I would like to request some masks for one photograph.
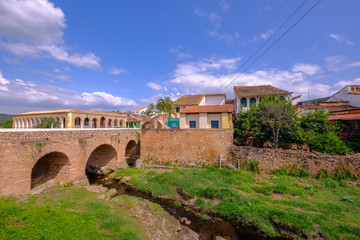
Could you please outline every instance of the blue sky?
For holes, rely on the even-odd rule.
[[[170,96],[173,100],[184,94],[226,92],[229,99],[233,97],[232,86],[269,84],[293,92],[293,96],[301,94],[303,100],[330,95],[349,84],[360,84],[360,13],[360,0],[323,0],[276,44],[252,65],[254,60],[286,31],[319,0],[271,0],[241,1],[235,0],[159,1],[79,0],[75,1],[55,0],[0,0],[0,113],[18,113],[35,110],[74,108],[83,110],[90,109],[127,111],[155,102],[159,97]],[[258,49],[258,54],[250,58]]]

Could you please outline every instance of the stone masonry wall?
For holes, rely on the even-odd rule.
[[[146,162],[160,164],[164,164],[168,162],[174,165],[192,165],[196,164],[201,165],[202,163],[211,164],[215,164],[218,160],[219,155],[222,154],[225,159],[229,149],[233,143],[233,131],[228,129],[152,129],[150,130],[142,130],[141,137],[141,143],[140,150],[142,159]]]
[[[263,148],[259,148],[244,146],[234,147],[237,157],[244,161],[245,160],[252,161],[256,160],[260,162],[259,166],[262,170],[269,171],[283,167],[288,167],[289,165],[298,164],[298,168],[304,168],[311,172],[312,176],[316,176],[322,167],[333,173],[336,168],[346,166],[359,176],[360,176],[360,154],[340,156],[336,156],[315,152],[310,152],[299,150],[291,150]],[[236,166],[237,159],[232,163]]]
[[[104,144],[116,152],[116,160],[110,162],[113,168],[126,164],[125,159],[125,150],[127,145],[131,140],[138,141],[139,130],[124,129],[84,130],[72,130],[61,129],[57,130],[36,130],[20,131],[18,130],[0,131],[0,196],[16,196],[30,193],[31,185],[31,176],[32,170],[36,163],[44,156],[50,153],[59,153],[63,154],[68,158],[68,162],[65,167],[66,171],[62,173],[62,177],[63,182],[80,182],[87,181],[85,173],[86,165],[92,153],[100,146]]]

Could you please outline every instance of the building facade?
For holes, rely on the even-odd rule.
[[[52,118],[56,120],[59,124],[58,128],[122,128],[126,127],[126,117],[119,114],[113,113],[103,112],[95,110],[87,111],[82,111],[74,109],[67,109],[63,110],[43,111],[26,112],[28,113],[17,114],[13,116],[13,128],[18,129],[35,128],[41,123],[42,119],[47,118]]]
[[[131,112],[131,113],[136,114],[141,116],[145,116],[146,115],[147,107],[143,107],[136,109],[132,111]]]
[[[183,129],[187,128],[214,129],[233,129],[232,119],[232,115],[233,109],[232,105],[223,105],[209,105],[189,106],[180,111],[180,128]]]
[[[232,110],[233,112],[232,104],[226,104],[226,94],[220,93],[218,94],[208,94],[188,95],[184,95],[178,99],[174,101],[174,103],[176,110],[176,118],[172,118],[171,120],[178,119],[178,127],[182,129],[189,128],[195,128],[232,129]]]
[[[263,99],[267,97],[278,97],[286,99],[289,99],[292,93],[285,90],[280,89],[270,85],[262,85],[260,86],[234,86],[234,95],[235,99],[234,104],[234,110],[235,114],[239,113],[242,110],[248,110],[252,104],[254,104],[258,105],[262,99]]]
[[[360,107],[360,85],[348,85],[330,97],[327,101],[328,102],[342,102],[346,101],[351,106]]]

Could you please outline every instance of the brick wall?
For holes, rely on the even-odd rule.
[[[52,131],[35,129],[26,131],[12,130],[0,132],[0,196],[13,196],[27,194],[30,192],[31,175],[33,167],[40,159],[48,154],[56,153],[63,154],[67,157],[68,161],[64,169],[67,171],[61,172],[61,180],[64,182],[82,182],[87,180],[85,173],[86,165],[92,153],[100,146],[105,145],[114,150],[116,155],[115,160],[109,161],[109,167],[115,167],[126,164],[125,159],[125,151],[127,144],[131,141],[137,142],[139,130],[124,129],[84,130],[71,130],[61,129]],[[106,158],[106,152],[100,155]],[[55,177],[60,179],[60,176]]]
[[[243,160],[251,161],[256,160],[260,161],[259,165],[262,170],[269,171],[277,168],[286,167],[293,164],[298,164],[299,169],[303,167],[310,171],[313,176],[316,176],[322,167],[332,172],[338,167],[346,166],[359,176],[360,176],[360,154],[340,156],[336,156],[315,152],[310,152],[299,150],[289,150],[279,149],[279,150],[267,148],[257,148],[245,146],[233,147],[236,153],[236,156]],[[236,159],[232,164],[236,165]]]
[[[229,149],[232,145],[233,139],[233,131],[228,129],[154,129],[150,130],[142,130],[141,137],[141,157],[146,162],[161,164],[168,162],[175,165],[200,164],[204,163],[211,164],[216,163],[219,155],[222,154],[226,158]]]

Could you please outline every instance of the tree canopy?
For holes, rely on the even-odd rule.
[[[163,97],[165,98],[161,98],[157,101],[156,108],[160,113],[167,113],[169,116],[170,118],[174,113],[175,115],[175,107],[172,100],[171,101],[170,97]]]

